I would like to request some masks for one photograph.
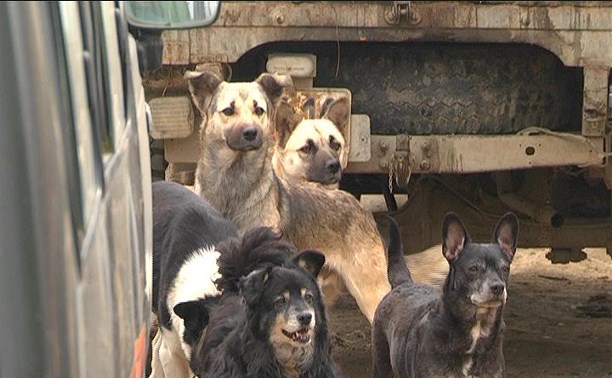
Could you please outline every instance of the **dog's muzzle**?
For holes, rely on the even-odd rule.
[[[296,316],[298,320],[301,325],[306,326],[310,325],[310,324],[312,320],[312,314],[309,312],[305,312],[300,314]]]
[[[329,174],[336,175],[340,170],[340,164],[339,160],[331,160],[326,163],[326,169]]]
[[[301,344],[305,344],[309,342],[310,342],[311,338],[310,333],[310,329],[307,327],[303,327],[305,328],[302,328],[297,331],[291,333],[284,330],[282,330],[283,334],[294,342]]]
[[[500,306],[505,304],[507,296],[505,285],[501,282],[497,282],[488,286],[487,290],[481,293],[471,295],[470,298],[471,302],[478,307],[483,309],[490,308],[496,308]]]
[[[238,125],[231,128],[226,131],[226,142],[229,148],[238,151],[247,151],[260,149],[263,143],[262,132],[258,126],[252,125]]]
[[[308,181],[322,183],[320,184],[329,185],[336,184],[341,180],[342,172],[339,160],[333,159],[325,162],[324,169],[319,169],[320,165],[315,164],[312,166],[307,175]]]
[[[314,314],[310,311],[302,311],[289,318],[293,318],[293,320],[289,322],[289,328],[294,330],[293,332],[284,328],[282,332],[286,337],[290,339],[294,342],[298,344],[306,344],[310,342],[312,336],[312,332],[314,328]]]

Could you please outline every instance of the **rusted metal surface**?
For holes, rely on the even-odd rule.
[[[478,136],[411,136],[409,149],[412,173],[471,173],[526,168],[572,165],[585,166],[603,164],[603,139],[592,140],[580,136],[565,134],[565,136],[546,135]],[[371,161],[362,163],[349,163],[346,171],[353,173],[388,173],[390,163],[394,161],[397,148],[397,138],[403,137],[372,135]]]
[[[351,131],[349,143],[350,145],[348,160],[356,162],[368,162],[371,158],[371,147],[370,143],[371,141],[370,116],[363,114],[351,114]]]
[[[610,142],[606,129],[608,81],[612,58],[612,2],[579,1],[455,2],[451,1],[395,2],[248,2],[224,1],[218,21],[208,28],[164,33],[164,64],[178,66],[206,63],[234,63],[247,52],[260,45],[277,41],[390,42],[494,43],[537,45],[553,53],[567,66],[584,67],[582,119],[582,135],[590,139],[562,138],[549,135],[525,136],[411,136],[409,162],[413,172],[452,173],[477,172],[534,167],[572,165],[599,165],[608,186],[612,188],[612,163],[602,166],[602,145]],[[371,159],[366,162],[351,162],[347,168],[353,172],[388,172],[396,151],[395,136],[374,136],[364,146],[370,146]],[[166,152],[168,160],[194,162],[195,157],[181,141],[170,142]],[[380,123],[372,122],[375,133]],[[384,153],[379,147],[379,142],[386,146]],[[196,147],[192,137],[187,144]],[[399,130],[391,134],[407,133]],[[524,127],[543,125],[525,124]]]
[[[582,135],[589,136],[601,137],[605,135],[608,110],[609,67],[589,67],[584,68],[583,116]]]
[[[190,60],[190,55],[191,47],[190,43],[191,39],[188,31],[181,31],[175,30],[173,31],[165,31],[163,34],[163,38],[164,44],[162,60],[163,64],[173,65],[178,64],[184,64]]]
[[[220,17],[211,27],[186,31],[164,33],[165,45],[171,46],[164,54],[164,64],[190,64],[215,61],[222,62],[234,62],[249,49],[262,44],[274,41],[401,41],[478,42],[524,43],[539,45],[555,53],[566,65],[612,67],[612,2],[431,2],[410,2],[409,17],[401,17],[397,24],[389,23],[387,15],[393,2],[241,2],[225,1],[222,6]]]

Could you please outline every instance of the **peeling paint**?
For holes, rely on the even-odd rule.
[[[248,50],[258,45],[279,40],[287,40],[396,41],[408,40],[474,42],[519,42],[536,44],[557,54],[566,65],[578,66],[588,64],[612,66],[612,49],[608,48],[612,39],[612,2],[412,2],[411,11],[418,15],[419,23],[401,22],[397,25],[389,25],[384,19],[384,13],[389,7],[388,2],[305,2],[297,4],[285,2],[259,2],[253,3],[225,1],[221,15],[216,23],[209,27],[195,30],[195,34],[211,35],[209,38],[192,38],[190,50],[200,51],[206,46],[207,53],[191,54],[190,61],[185,61],[183,53],[173,52],[165,55],[165,64],[187,64],[202,63],[214,56],[225,56],[227,62],[234,62]],[[178,40],[186,40],[180,35],[189,31],[164,33],[164,41],[169,44]],[[205,46],[201,45],[201,41],[208,41]],[[231,41],[230,45],[221,41]],[[283,22],[279,24],[279,16]]]

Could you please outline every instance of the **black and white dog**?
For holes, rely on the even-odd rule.
[[[518,218],[510,212],[501,218],[494,230],[492,244],[472,243],[465,227],[457,215],[449,212],[443,220],[443,253],[451,266],[441,294],[432,286],[414,283],[405,264],[397,222],[391,219],[389,250],[388,275],[393,290],[381,301],[376,312],[372,332],[374,377],[391,377],[393,373],[400,377],[504,377],[505,368],[502,347],[504,323],[502,316],[507,297],[507,287],[510,265],[515,252],[518,234]]]
[[[331,357],[331,347],[325,311],[316,278],[325,261],[324,255],[316,251],[297,252],[294,247],[280,240],[280,235],[269,228],[261,227],[247,233],[242,240],[231,240],[220,245],[221,254],[218,263],[222,278],[218,280],[218,286],[223,292],[221,299],[204,300],[207,311],[207,326],[198,345],[192,350],[191,367],[198,377],[236,378],[241,377],[317,377],[322,378],[338,376],[338,370]],[[202,308],[201,303],[191,302],[192,313]]]
[[[159,323],[159,329],[152,343],[151,378],[188,378],[194,377],[189,367],[189,359],[192,347],[199,338],[207,320],[201,316],[202,312],[191,314],[191,322],[187,325],[181,317],[181,303],[200,300],[221,294],[213,282],[219,277],[217,262],[219,254],[215,247],[223,240],[238,237],[237,229],[206,202],[188,189],[179,184],[165,181],[159,181],[152,184],[153,192],[154,247],[153,254],[153,311]]]

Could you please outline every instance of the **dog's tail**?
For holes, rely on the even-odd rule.
[[[241,239],[235,238],[221,243],[217,246],[220,256],[217,262],[221,276],[222,277],[214,281],[219,289],[224,292],[228,291],[235,292],[239,291],[238,285],[241,277],[246,276],[253,271],[266,268],[271,265],[281,266],[293,256],[297,251],[294,246],[282,240],[282,235],[268,227],[257,227],[245,233]]]
[[[396,220],[389,216],[389,229],[388,260],[388,278],[392,288],[394,288],[405,283],[412,283],[413,281],[410,273],[407,267],[403,251],[399,227]]]

